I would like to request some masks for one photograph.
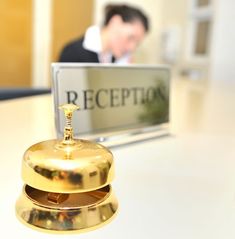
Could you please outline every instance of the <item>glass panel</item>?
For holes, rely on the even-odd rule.
[[[207,55],[208,51],[209,33],[210,25],[210,21],[206,20],[207,21],[199,21],[197,24],[197,28],[195,38],[195,45],[194,54],[199,55]]]
[[[210,4],[210,0],[197,0],[197,6],[200,7],[208,6]]]

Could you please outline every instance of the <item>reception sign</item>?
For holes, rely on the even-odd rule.
[[[152,66],[142,65],[138,65],[120,66],[112,64],[91,64],[69,63],[52,63],[53,92],[55,109],[56,129],[59,137],[63,134],[63,128],[65,121],[63,113],[58,110],[58,106],[65,103],[72,103],[78,105],[80,108],[73,118],[74,132],[75,136],[87,135],[98,135],[100,139],[106,134],[131,130],[132,131],[149,128],[153,129],[153,126],[160,126],[169,122],[169,88],[170,76],[168,67],[150,65]]]

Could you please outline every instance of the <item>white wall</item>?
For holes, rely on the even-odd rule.
[[[235,19],[234,15],[235,5],[235,0],[217,0],[216,3],[215,10],[214,27],[212,36],[211,55],[210,66],[211,64],[210,71],[210,77],[213,82],[218,83],[227,82],[235,84],[235,59],[234,61],[235,53]]]
[[[53,0],[33,0],[33,25],[32,23],[33,31],[33,35],[32,37],[33,41],[32,51],[33,55],[32,70],[32,86],[41,88],[49,86],[50,72],[51,47],[51,25],[52,3]]]
[[[162,15],[162,24],[160,29],[161,33],[166,32],[172,32],[173,36],[171,36],[172,40],[169,44],[164,44],[161,42],[162,47],[160,53],[161,55],[159,60],[163,63],[167,63],[171,65],[173,71],[176,71],[181,68],[188,64],[185,61],[185,53],[187,42],[187,24],[188,20],[189,0],[163,0],[161,13]],[[169,59],[172,54],[172,60]],[[166,39],[161,39],[162,42]],[[170,55],[168,60],[167,55]],[[165,45],[165,50],[164,48]]]

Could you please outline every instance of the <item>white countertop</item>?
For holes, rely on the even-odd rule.
[[[229,239],[235,238],[235,100],[234,87],[230,86],[216,87],[203,87],[198,83],[192,82],[174,81],[172,86],[171,109],[171,128],[173,136],[141,142],[112,149],[115,159],[116,178],[113,183],[113,187],[119,202],[119,211],[115,219],[105,226],[97,230],[82,234],[62,235],[61,238],[88,238],[99,239],[103,238],[116,239],[124,238],[195,239]],[[25,150],[32,144],[55,137],[52,101],[51,96],[39,96],[0,102],[0,127],[1,137],[0,141],[1,153],[0,182],[1,194],[0,198],[1,234],[5,238],[58,238],[58,235],[43,233],[31,229],[21,224],[15,216],[15,201],[21,192],[23,184],[20,173],[22,156]]]

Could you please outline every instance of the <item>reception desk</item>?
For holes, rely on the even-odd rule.
[[[204,85],[197,82],[173,81],[171,93],[171,136],[163,137],[126,145],[112,149],[115,159],[116,176],[113,185],[117,197],[119,201],[119,212],[112,222],[102,228],[83,234],[61,235],[60,238],[88,238],[99,239],[103,238],[116,239],[124,238],[195,239],[208,239],[235,238],[235,93],[233,85]],[[0,133],[1,160],[0,171],[1,179],[0,183],[1,193],[0,199],[1,231],[1,237],[8,238],[58,238],[58,235],[44,233],[33,230],[21,224],[15,216],[15,203],[22,190],[23,182],[21,178],[21,162],[24,151],[33,144],[48,139],[55,138],[53,104],[51,95],[44,95],[0,102]]]

